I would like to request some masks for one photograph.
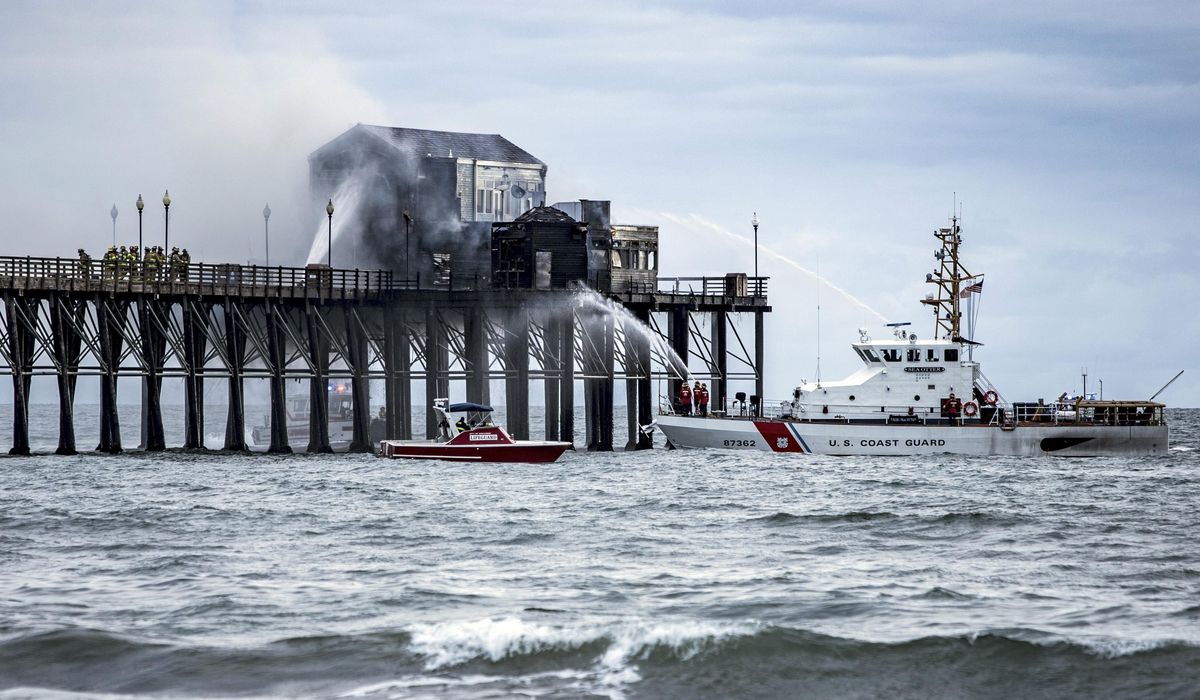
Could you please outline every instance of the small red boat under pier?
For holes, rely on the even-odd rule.
[[[439,420],[437,434],[433,440],[385,440],[380,443],[379,456],[389,458],[450,460],[454,461],[536,463],[554,462],[573,444],[566,442],[515,440],[501,427],[491,423],[492,407],[474,403],[449,403],[448,399],[437,399],[433,406]],[[451,422],[452,414],[461,414],[457,421]]]

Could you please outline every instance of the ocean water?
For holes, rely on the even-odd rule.
[[[1172,450],[1148,459],[832,458],[707,451],[571,454],[552,465],[493,465],[387,461],[361,455],[281,456],[173,452],[151,455],[0,458],[0,697],[675,698],[1200,698],[1200,410],[1171,410]],[[35,408],[34,444],[53,448],[56,427],[53,407]]]

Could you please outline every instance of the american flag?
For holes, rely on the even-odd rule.
[[[968,286],[961,290],[960,294],[960,298],[966,298],[973,293],[982,293],[983,283],[981,279],[980,281]]]

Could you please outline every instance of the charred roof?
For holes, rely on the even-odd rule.
[[[565,212],[552,206],[541,206],[533,208],[516,218],[515,222],[570,223],[577,223],[572,217]]]
[[[542,161],[498,134],[482,134],[440,131],[362,124],[355,127],[380,138],[403,152],[423,156],[466,158],[489,161],[544,165]]]

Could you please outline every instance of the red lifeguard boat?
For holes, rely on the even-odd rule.
[[[380,442],[379,456],[387,458],[430,459],[457,461],[545,463],[556,461],[572,444],[567,442],[515,440],[501,427],[491,423],[492,407],[474,403],[449,403],[448,399],[436,399],[433,407],[438,417],[437,436],[431,440],[384,440]],[[451,414],[463,414],[451,427]]]

